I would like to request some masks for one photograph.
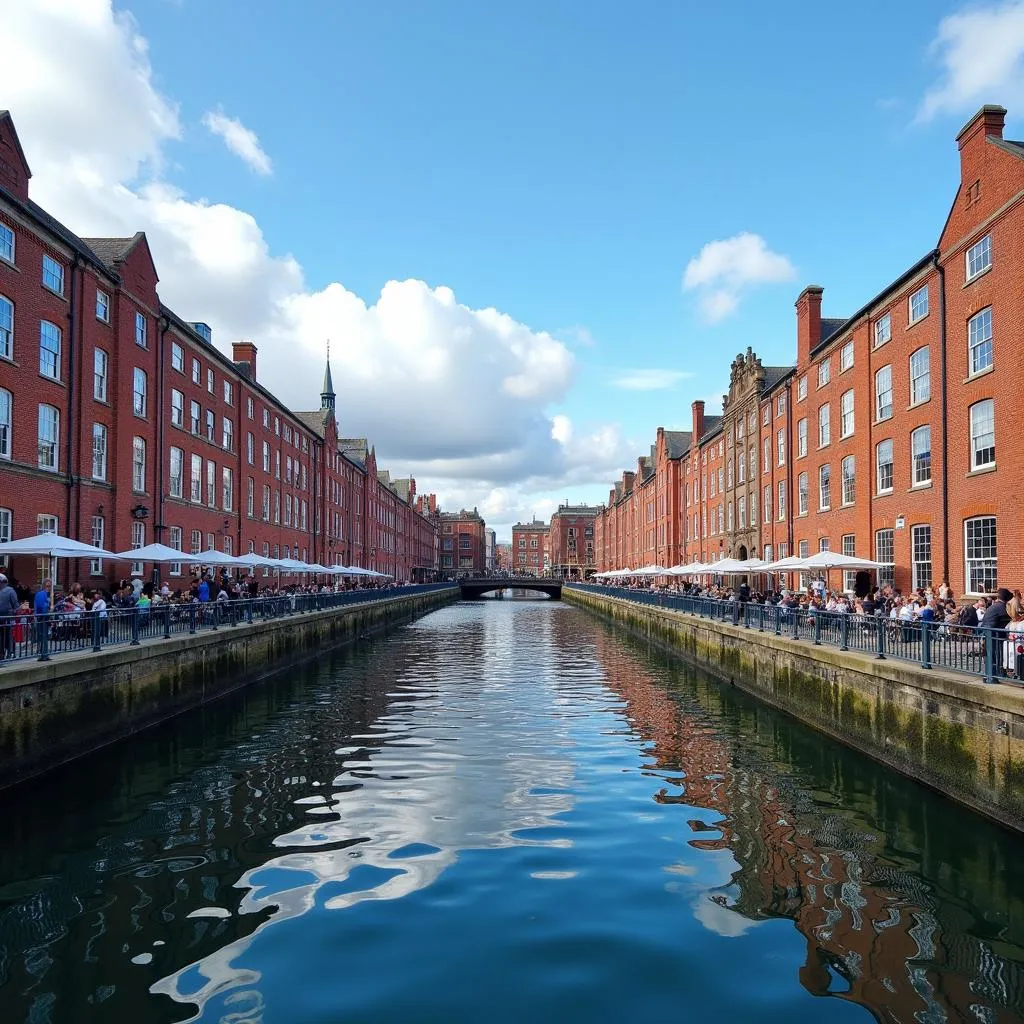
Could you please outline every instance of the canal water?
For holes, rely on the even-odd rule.
[[[0,1022],[58,1023],[199,1021],[222,1024],[758,1021],[1009,1022],[1024,1015],[1024,887],[1019,880],[1024,842],[577,609],[549,601],[505,600],[452,605],[356,650],[327,654],[0,797]]]

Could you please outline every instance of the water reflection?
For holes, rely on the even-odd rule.
[[[0,798],[0,1020],[43,1022],[205,1020],[247,1024],[328,1019],[619,1020],[629,1013],[654,1019],[819,1020],[870,1014],[880,1021],[1016,1021],[1022,1016],[1021,892],[1013,873],[1019,840],[570,608],[542,602],[492,602],[444,609],[362,652],[338,652]]]

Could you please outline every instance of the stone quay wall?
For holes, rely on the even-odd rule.
[[[834,649],[653,606],[636,603],[565,586],[563,599],[609,618],[708,668],[713,674],[745,690],[834,739],[844,743],[1017,831],[1024,831],[1024,687],[994,685],[893,660],[878,660],[866,655]]]
[[[147,642],[138,646],[115,646],[96,653],[69,654],[45,663],[29,662],[5,667],[0,674],[0,789],[16,783],[221,696],[322,649],[348,643],[415,618],[459,598],[459,589],[455,586],[301,614]]]

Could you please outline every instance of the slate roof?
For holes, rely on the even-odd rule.
[[[688,451],[690,447],[692,439],[692,433],[688,431],[670,431],[666,430],[664,434],[667,454],[669,459],[678,459]]]
[[[82,239],[102,262],[107,269],[117,273],[117,264],[122,261],[143,234],[139,232],[131,238],[86,238]]]
[[[369,451],[369,446],[367,438],[339,438],[338,443],[338,450],[352,460],[361,464],[365,464]]]
[[[1024,159],[1024,142],[1002,139],[998,139],[990,135],[987,140],[992,144],[1015,156]]]
[[[302,411],[293,413],[294,416],[315,433],[322,437],[325,435],[326,423],[326,410],[317,410],[315,411]]]
[[[771,366],[763,368],[765,375],[762,390],[762,395],[766,394],[772,390],[796,369],[792,366]]]
[[[408,503],[412,487],[412,482],[411,478],[401,478],[391,482],[390,488],[399,498]]]
[[[704,417],[704,433],[700,440],[705,441],[722,430],[722,417],[717,415]]]
[[[822,318],[820,325],[820,341],[822,344],[840,330],[848,321],[844,318]]]

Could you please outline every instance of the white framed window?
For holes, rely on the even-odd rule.
[[[172,425],[183,427],[184,415],[184,397],[182,392],[176,389],[171,389],[171,394],[170,417]]]
[[[912,293],[908,301],[909,321],[911,325],[924,318],[929,313],[929,289],[927,284],[916,291]]]
[[[804,472],[799,474],[797,492],[798,500],[797,515],[804,515],[808,513],[809,499],[809,487],[808,474]]]
[[[93,546],[99,547],[103,547],[105,535],[105,521],[102,515],[92,515],[90,525],[90,539]],[[103,559],[90,559],[90,575],[95,576],[101,576],[103,573]]]
[[[64,292],[64,268],[60,263],[49,256],[44,254],[42,258],[42,284],[48,289],[62,296]]]
[[[172,341],[171,346],[171,365],[173,370],[180,373],[184,373],[184,351],[182,346],[178,343]]]
[[[877,319],[874,324],[874,345],[876,348],[890,341],[891,337],[891,314],[887,312]]]
[[[0,222],[0,259],[12,264],[15,262],[16,241],[14,232],[11,228]]]
[[[894,581],[894,531],[890,528],[876,530],[875,537],[875,560],[885,567],[878,569],[878,581],[880,586],[891,585]]]
[[[224,403],[229,406],[233,405],[233,382],[224,379],[223,384],[223,389]]]
[[[970,406],[970,434],[971,468],[973,470],[995,465],[996,457],[994,425],[994,400],[987,399]]]
[[[757,525],[757,494],[756,490],[751,492],[749,500],[749,518],[750,526],[753,527]],[[302,505],[305,507],[305,500]]]
[[[198,436],[201,432],[202,416],[200,404],[194,400],[190,402],[190,425],[191,433]]]
[[[271,455],[269,442],[264,441],[262,447],[262,465],[263,471],[269,473],[271,469]]]
[[[727,529],[730,533],[733,529],[733,515],[734,509],[733,502],[729,500],[727,508]]]
[[[855,503],[856,495],[856,481],[855,456],[851,455],[844,458],[841,465],[842,503],[845,506],[851,505]]]
[[[745,496],[739,496],[737,503],[738,527],[741,529],[745,529],[747,524],[747,505]]]
[[[822,388],[829,383],[831,374],[831,360],[828,356],[818,364],[817,371],[818,388]]]
[[[182,527],[178,526],[171,526],[169,529],[169,541],[168,546],[177,551],[182,551],[183,535]],[[173,562],[169,564],[168,574],[171,576],[180,576],[182,573],[182,562]]]
[[[254,418],[254,403],[252,397],[247,397],[246,404],[247,418],[251,420]]]
[[[819,425],[819,439],[818,444],[820,448],[830,444],[830,404],[826,403],[819,407],[818,413]]]
[[[930,348],[926,346],[912,353],[909,359],[910,379],[910,403],[914,405],[930,400]]]
[[[803,418],[798,421],[797,428],[797,457],[805,457],[807,453],[808,424],[806,418]]]
[[[97,288],[96,293],[95,315],[97,320],[106,323],[110,323],[110,297],[107,293]]]
[[[770,473],[771,459],[771,440],[770,436],[765,436],[763,440],[763,473]]]
[[[212,442],[215,440],[216,424],[216,417],[215,412],[211,409],[207,409],[206,414],[206,439]]]
[[[831,509],[831,473],[829,464],[826,464],[819,467],[819,511],[825,511]]]
[[[797,397],[798,401],[806,400],[808,388],[807,376],[803,375],[798,379],[797,386]]]
[[[213,368],[207,368],[207,389],[210,394],[215,394],[215,376]]]
[[[913,589],[929,587],[932,583],[931,526],[926,524],[912,526],[911,532],[912,564],[912,585]]]
[[[855,535],[851,534],[842,535],[841,542],[841,550],[843,555],[847,557],[855,557]],[[843,575],[844,583],[844,590],[851,594],[855,589],[856,583],[856,571],[852,570],[845,570]]]
[[[38,468],[56,472],[59,468],[60,414],[57,408],[41,403],[38,408]]]
[[[893,451],[893,443],[891,438],[878,443],[876,450],[876,485],[878,494],[891,492],[894,486]]]
[[[777,433],[777,450],[778,466],[785,466],[785,433],[783,429],[779,429]]]
[[[94,351],[94,399],[103,402],[107,402],[108,386],[108,355],[106,351],[97,347]]]
[[[778,395],[776,401],[776,416],[782,416],[786,409],[786,397],[784,392]]]
[[[227,417],[222,417],[222,448],[227,451],[233,451],[233,421]]]
[[[133,521],[131,524],[131,549],[136,550],[145,546],[145,524],[140,521]],[[140,561],[133,561],[131,570],[133,574],[137,574],[141,575],[144,571],[144,563]]]
[[[771,404],[770,401],[762,407],[761,414],[761,424],[766,426],[770,423],[771,415]]]
[[[763,514],[765,523],[771,522],[771,516],[772,504],[771,500],[772,494],[772,489],[769,485],[764,488],[763,501]]]
[[[965,258],[966,281],[969,281],[990,268],[992,263],[990,236],[986,235],[966,251]]]
[[[818,547],[819,552],[828,552],[830,549],[830,539],[826,537],[819,538]]]
[[[56,534],[58,530],[58,517],[50,514],[37,514],[36,519],[36,533],[41,534],[45,533]],[[37,560],[37,573],[36,580],[39,585],[50,574],[51,560],[47,557],[42,557]],[[56,587],[58,581],[55,575],[53,582]]]
[[[891,366],[884,366],[875,373],[875,391],[876,421],[883,421],[893,416],[893,398]]]
[[[201,456],[193,454],[190,461],[190,501],[197,504],[202,502],[202,481],[203,461]]]
[[[13,395],[10,391],[0,388],[0,459],[10,460],[12,456]]]
[[[250,519],[254,517],[254,496],[255,486],[253,477],[249,477],[247,481],[247,515]]]
[[[92,431],[92,480],[106,481],[107,477],[108,433],[106,426],[95,422]]]
[[[993,345],[992,312],[991,307],[987,307],[968,320],[969,374],[974,375],[990,368],[993,364]]]
[[[912,486],[920,486],[931,482],[932,477],[931,458],[931,430],[930,425],[923,425],[912,432],[911,437],[912,467]]]
[[[965,520],[965,577],[967,592],[971,594],[993,594],[997,587],[997,545],[996,516],[981,516]]]
[[[263,427],[269,429],[270,423],[270,415],[268,409],[264,407],[262,413]]]
[[[854,433],[855,424],[854,411],[854,403],[855,399],[854,390],[850,389],[842,395],[840,401],[841,409],[840,438],[846,438],[850,436]]]
[[[0,357],[13,360],[14,320],[14,304],[4,296],[0,294]]]
[[[206,502],[208,507],[216,507],[216,490],[217,484],[216,463],[209,459],[206,464]]]
[[[169,492],[171,497],[179,498],[183,497],[183,476],[184,454],[183,449],[171,447],[170,452]]]
[[[254,466],[255,439],[253,433],[248,431],[246,436],[247,446],[247,463]]]
[[[138,311],[135,314],[135,342],[139,347],[146,348],[148,343],[147,330],[147,321],[145,315]]]
[[[133,411],[136,416],[145,418],[147,411],[147,375],[145,371],[139,368],[134,368],[133,373]]]
[[[222,467],[222,508],[226,511],[231,511],[233,508],[233,472],[231,468],[226,467]]]
[[[271,490],[269,485],[263,485],[261,509],[263,522],[269,522],[270,518],[271,502]]]
[[[201,383],[201,364],[199,359],[193,357],[191,365],[191,375],[193,383],[197,384],[197,385]]]
[[[146,489],[146,443],[143,438],[136,436],[133,438],[132,455],[132,483],[133,491],[137,493],[144,493]]]
[[[45,320],[40,322],[40,361],[39,370],[40,374],[54,380],[60,380],[62,334],[61,329],[56,325]]]
[[[854,344],[852,340],[844,344],[840,351],[840,373],[853,367],[854,363]]]

